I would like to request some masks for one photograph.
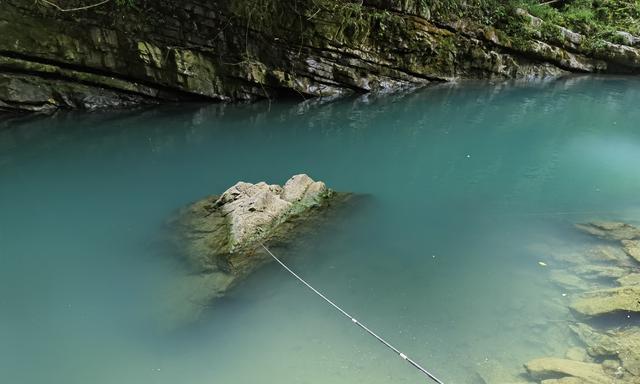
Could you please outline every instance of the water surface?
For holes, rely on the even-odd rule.
[[[50,117],[14,118],[0,124],[0,382],[33,384],[136,383],[414,383],[423,380],[417,372],[353,326],[273,264],[267,265],[223,300],[212,304],[194,324],[174,326],[171,312],[181,310],[168,297],[184,266],[166,245],[166,220],[179,208],[205,195],[220,193],[238,180],[283,183],[291,174],[304,172],[338,190],[363,194],[362,203],[316,231],[282,255],[293,268],[345,308],[449,383],[479,383],[478,371],[518,372],[523,361],[543,355],[562,356],[572,341],[566,329],[568,296],[549,282],[543,249],[551,244],[585,240],[571,228],[575,222],[597,218],[640,220],[640,130],[640,81],[634,79],[577,77],[557,81],[501,84],[471,83],[379,97],[367,96],[330,102],[284,102],[247,105],[173,106],[123,111],[60,114]]]

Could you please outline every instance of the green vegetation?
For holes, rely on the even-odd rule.
[[[482,24],[493,25],[512,15],[514,10],[518,7],[522,7],[524,3],[522,0],[472,0],[468,1],[446,0],[434,0],[429,2],[431,9],[431,13],[435,19],[446,21],[462,18],[472,19]]]
[[[554,8],[548,5],[541,5],[534,3],[529,4],[527,8],[532,14],[545,20],[565,27],[588,36],[599,35],[604,38],[617,31],[626,31],[633,34],[640,34],[640,1],[632,0],[575,0],[560,8]]]
[[[314,0],[287,2],[268,0],[245,0],[230,2],[229,6],[249,21],[252,28],[266,32],[272,27],[272,22],[289,24],[297,21],[302,30],[305,23],[311,21],[321,13],[335,14],[338,18],[354,20],[362,19],[362,8],[368,5],[372,5],[381,10],[390,6],[422,16],[445,22],[464,18],[485,25],[492,25],[504,30],[525,33],[519,19],[515,14],[516,8],[521,8],[551,24],[559,25],[580,33],[588,37],[615,41],[621,39],[617,31],[625,31],[635,35],[640,35],[640,0],[570,0],[566,1],[516,0],[407,0],[400,1],[386,0],[349,0],[345,1],[323,0]],[[112,1],[119,7],[134,7],[137,0],[97,0],[93,2],[74,0],[67,1],[47,0],[36,0],[40,4],[56,8],[62,11],[81,10],[103,5]],[[363,26],[353,25],[349,26],[343,25],[345,35],[359,35]],[[548,28],[543,32],[544,36],[556,34],[559,32]]]
[[[456,19],[469,19],[481,24],[496,26],[515,38],[519,35],[523,38],[529,38],[532,32],[515,13],[516,8],[521,8],[545,21],[540,32],[544,38],[557,39],[561,32],[556,26],[561,26],[584,35],[588,40],[593,41],[602,39],[614,42],[623,42],[618,31],[624,31],[636,35],[640,35],[640,0],[586,0],[560,1],[553,2],[533,0],[482,0],[460,1],[436,0],[429,2],[431,13],[436,20],[449,21]]]
[[[499,35],[508,40],[513,47],[524,49],[530,45],[532,40],[540,40],[563,46],[568,42],[562,27],[578,33],[582,36],[581,48],[586,52],[596,53],[606,48],[606,42],[629,44],[635,39],[629,35],[640,36],[640,0],[570,0],[566,1],[512,0],[503,1],[495,0],[471,0],[466,2],[456,1],[434,0],[430,5],[434,20],[448,22],[463,19],[467,23],[475,23],[495,27]],[[543,21],[535,23],[523,14],[515,11],[520,8]]]

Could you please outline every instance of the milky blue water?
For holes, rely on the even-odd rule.
[[[571,227],[576,222],[595,218],[640,220],[640,81],[635,79],[578,77],[555,81],[500,84],[476,83],[430,88],[407,93],[346,99],[330,102],[283,102],[246,105],[186,105],[111,112],[62,113],[49,117],[2,118],[0,125],[0,382],[32,384],[183,383],[415,383],[423,380],[420,374],[340,316],[272,263],[266,266],[221,300],[206,307],[196,322],[175,323],[173,314],[183,308],[171,298],[176,281],[185,273],[182,262],[167,246],[167,219],[179,208],[205,195],[220,193],[237,181],[283,183],[292,174],[304,172],[336,189],[363,195],[358,204],[316,230],[281,255],[293,268],[349,311],[449,383],[482,383],[479,372],[517,374],[525,360],[544,355],[563,355],[571,341],[566,329],[568,297],[548,281],[547,255],[539,250],[557,243],[583,240]]]

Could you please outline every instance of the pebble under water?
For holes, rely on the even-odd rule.
[[[562,356],[575,341],[566,326],[573,316],[567,308],[572,296],[550,281],[548,272],[556,266],[545,250],[591,241],[573,228],[574,223],[596,219],[640,221],[640,187],[640,80],[623,77],[573,77],[552,81],[496,84],[476,83],[434,87],[411,92],[328,101],[258,103],[249,105],[186,105],[91,113],[71,112],[49,116],[16,117],[0,123],[0,382],[29,384],[188,383],[417,383],[427,379],[349,322],[271,262],[222,299],[204,308],[196,322],[180,321],[191,308],[172,297],[178,279],[187,272],[180,258],[167,245],[167,220],[181,207],[204,196],[220,193],[238,181],[282,183],[295,173],[306,173],[336,190],[360,194],[355,205],[278,254],[298,273],[359,319],[448,383],[474,384],[497,372],[520,375],[524,361],[543,356]]]

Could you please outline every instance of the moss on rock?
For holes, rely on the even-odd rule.
[[[26,3],[22,0],[5,0],[0,5],[0,57],[24,60],[21,71],[46,83],[54,73],[70,83],[81,82],[88,97],[106,87],[114,94],[137,95],[139,101],[194,100],[233,101],[296,95],[301,97],[332,96],[356,92],[369,92],[467,78],[504,78],[557,76],[567,71],[588,72],[638,73],[640,69],[639,39],[625,18],[610,18],[612,29],[628,27],[629,33],[622,30],[592,35],[571,9],[557,11],[520,1],[473,0],[464,2],[409,0],[371,0],[361,1],[305,0],[300,1],[268,0],[211,1],[193,0],[182,2],[140,0],[124,13],[113,4],[75,13],[61,13],[49,8]],[[5,60],[0,65],[0,72],[10,76],[16,65]],[[0,87],[0,99],[10,102],[17,96]],[[118,95],[111,100],[94,106],[117,106]],[[594,16],[604,26],[608,16],[598,13]],[[59,103],[59,107],[77,108],[78,103]],[[632,18],[635,10],[624,11]]]

